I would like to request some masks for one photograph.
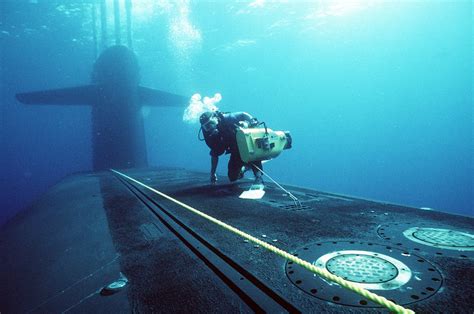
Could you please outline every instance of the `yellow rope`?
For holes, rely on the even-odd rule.
[[[115,170],[110,169],[115,173],[132,181],[157,194],[163,197],[216,224],[276,254],[326,279],[334,282],[347,289],[351,290],[367,299],[385,307],[391,311],[397,313],[415,313],[414,311],[405,308],[383,297],[371,292],[337,276],[322,268],[317,267],[312,264],[259,239],[252,236],[236,228],[221,221],[198,210],[169,196],[126,175]]]

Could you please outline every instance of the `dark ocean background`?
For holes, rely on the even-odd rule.
[[[473,67],[473,10],[471,1],[322,1],[304,2],[170,1],[134,0],[133,5],[133,46],[140,62],[143,85],[191,97],[195,92],[208,97],[220,92],[223,98],[218,106],[223,111],[248,111],[273,129],[291,131],[295,147],[264,165],[266,171],[279,182],[325,191],[473,216]],[[90,108],[86,106],[28,106],[18,103],[13,96],[18,92],[74,86],[88,83],[95,58],[92,16],[93,1],[43,1],[1,0],[0,4],[1,154],[0,225],[30,205],[53,185],[71,173],[92,170]],[[197,140],[198,125],[182,122],[184,108],[144,107],[149,162],[153,166],[168,166],[207,171],[210,163],[207,146]],[[225,157],[219,164],[219,174],[225,175],[227,161]],[[112,40],[113,21],[110,15],[109,35]],[[107,1],[111,13],[112,1]]]

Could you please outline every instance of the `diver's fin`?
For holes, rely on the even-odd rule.
[[[184,107],[188,104],[189,98],[175,94],[170,93],[157,90],[150,88],[139,86],[139,90],[138,90],[140,102],[141,105],[158,106],[169,106]]]
[[[91,105],[95,103],[98,96],[99,86],[95,85],[85,85],[85,86],[48,90],[16,94],[17,100],[25,104],[61,105]]]

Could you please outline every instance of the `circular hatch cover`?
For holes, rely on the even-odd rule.
[[[398,304],[408,304],[428,298],[439,290],[442,284],[442,277],[440,272],[430,263],[425,259],[394,247],[372,243],[349,241],[334,241],[330,242],[321,242],[309,245],[297,250],[294,255],[349,281],[354,284],[378,294]],[[337,304],[362,307],[382,307],[349,290],[342,288],[337,284],[325,280],[289,260],[286,264],[286,273],[291,282],[306,293],[317,298]]]

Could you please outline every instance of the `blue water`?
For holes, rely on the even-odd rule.
[[[248,111],[272,128],[291,131],[295,146],[263,167],[278,182],[314,188],[319,190],[473,216],[473,94],[472,1],[327,1],[274,3],[266,1],[244,2],[134,1],[134,48],[140,62],[143,85],[188,96],[198,93],[211,96],[218,92],[224,97],[219,106],[222,111]],[[37,1],[0,1],[0,41],[1,111],[0,138],[2,175],[0,206],[0,224],[30,205],[54,184],[69,173],[92,170],[90,107],[33,106],[20,105],[14,98],[16,92],[81,85],[89,82],[91,69],[95,58],[92,38],[91,5],[83,1]],[[182,122],[183,108],[144,107],[149,162],[154,166],[174,166],[207,171],[210,163],[207,146],[197,140],[198,125]],[[220,161],[219,174],[226,175],[226,159]]]

